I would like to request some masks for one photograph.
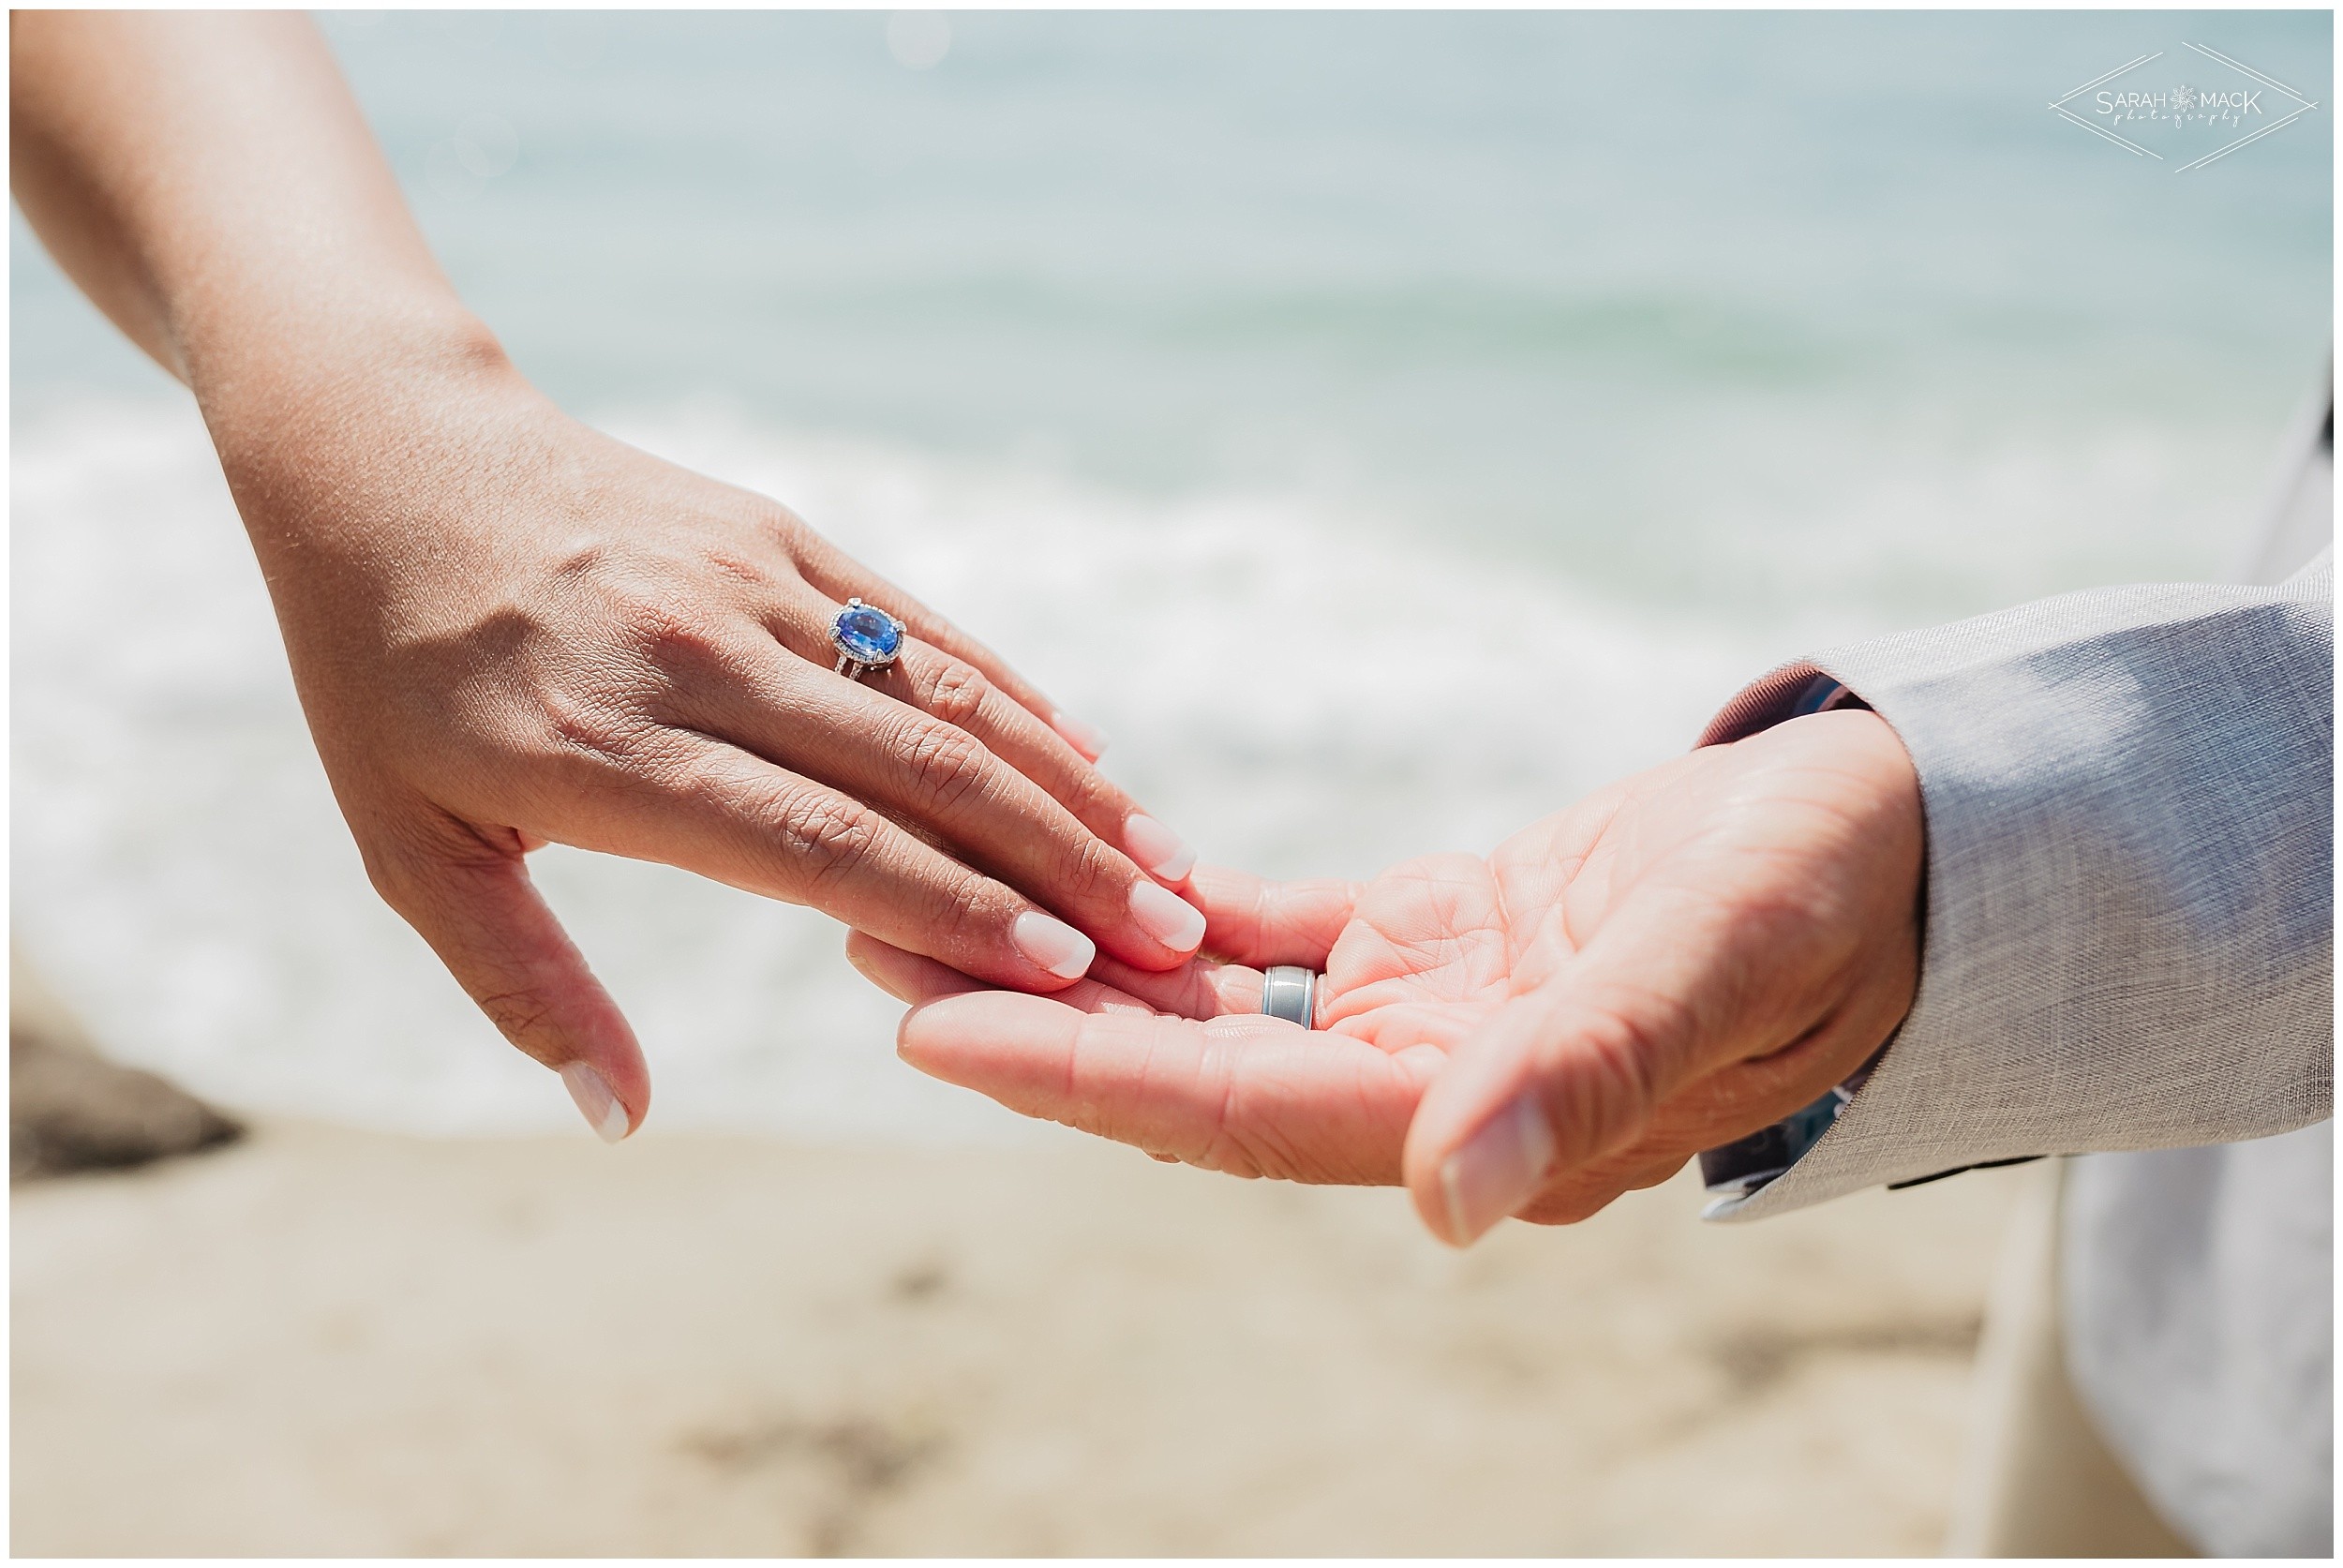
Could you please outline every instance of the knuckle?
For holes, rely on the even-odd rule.
[[[941,660],[928,681],[922,706],[936,718],[965,729],[977,721],[992,693],[992,683],[983,673],[964,661],[948,656]]]
[[[1078,900],[1120,903],[1128,898],[1131,877],[1119,857],[1083,830],[1077,829],[1081,843],[1060,869],[1060,879],[1067,895]]]
[[[362,863],[371,887],[384,903],[412,924],[424,924],[448,904],[452,880],[468,875],[494,874],[507,869],[507,854],[471,828],[425,810],[381,820],[357,839]]]
[[[756,559],[748,551],[716,547],[707,551],[706,561],[709,568],[724,584],[761,593],[768,592],[776,587],[776,575],[766,563]]]
[[[873,814],[845,800],[798,791],[775,802],[769,826],[779,851],[793,867],[798,881],[816,890],[852,877],[868,862],[880,839],[880,825]]]
[[[955,810],[983,787],[992,769],[992,758],[978,740],[951,725],[933,721],[914,726],[906,739],[903,761],[910,777],[930,799],[946,811]]]
[[[510,1041],[522,1046],[547,1026],[552,1015],[551,1005],[543,993],[529,990],[486,990],[472,993],[474,1001],[494,1026]]]
[[[591,581],[608,569],[612,556],[612,547],[608,539],[590,531],[581,530],[553,545],[550,564],[555,579],[575,582]]]
[[[556,760],[622,766],[634,757],[646,726],[644,719],[598,697],[589,697],[558,686],[544,693],[542,699],[542,717],[545,739]]]
[[[1052,782],[1052,793],[1057,795],[1071,812],[1086,823],[1123,824],[1138,808],[1138,803],[1089,766],[1083,763]]]
[[[977,871],[955,866],[945,892],[944,904],[950,912],[945,938],[948,951],[968,955],[972,959],[996,947],[1007,919],[999,889]]]
[[[809,525],[786,506],[761,495],[752,495],[751,523],[761,533],[793,556],[802,549],[813,535]]]
[[[727,649],[721,616],[707,612],[695,613],[674,599],[641,587],[630,586],[612,590],[611,613],[621,647],[649,667],[669,675],[723,664]]]

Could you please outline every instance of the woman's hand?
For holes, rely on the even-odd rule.
[[[1173,966],[1197,948],[1204,918],[1178,895],[1188,852],[1091,769],[1097,745],[984,649],[828,546],[781,506],[662,463],[569,421],[523,382],[438,269],[315,27],[291,13],[15,12],[11,16],[12,191],[52,255],[122,330],[196,394],[271,589],[302,699],[334,787],[375,882],[515,1045],[560,1071],[598,1131],[623,1137],[648,1109],[648,1073],[625,1022],[531,888],[522,856],[547,841],[676,864],[762,894],[805,903],[997,985],[1048,991],[1082,976],[1098,946],[1136,971]],[[907,621],[911,637],[896,665],[858,685],[831,671],[830,616],[857,595]]]
[[[668,465],[578,425],[541,399],[485,344],[424,364],[376,368],[347,395],[276,411],[255,435],[238,422],[216,428],[229,474],[270,582],[298,687],[325,766],[374,882],[515,1045],[563,1072],[591,1121],[615,1135],[641,1118],[649,1082],[628,1026],[532,889],[521,857],[545,841],[670,863],[766,896],[805,904],[998,986],[1053,991],[1083,975],[1097,946],[1142,972],[1181,963],[1202,939],[1205,918],[1173,890],[1188,871],[1186,852],[1069,744],[1042,694],[940,618],[828,545],[782,506]],[[830,619],[854,595],[893,612],[910,630],[898,662],[857,682],[833,672]]]
[[[1701,750],[1626,781],[1515,836],[1489,859],[1445,855],[1407,863],[1368,883],[1270,884],[1207,867],[1193,877],[1216,960],[1150,975],[1101,963],[1091,980],[1048,999],[994,993],[863,936],[849,940],[858,966],[914,1007],[899,1036],[912,1065],[1010,1106],[1205,1168],[1305,1181],[1408,1185],[1428,1227],[1461,1246],[1510,1213],[1539,1222],[1574,1222],[1627,1189],[1663,1182],[1691,1155],[1763,1127],[1814,1099],[1876,1052],[1907,1011],[1917,980],[1921,834],[1918,784],[1899,740],[1876,715],[1856,710],[1798,719],[1732,745]],[[1319,1032],[1258,1016],[1262,965],[1321,967]]]

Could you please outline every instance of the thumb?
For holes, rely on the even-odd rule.
[[[1424,1223],[1438,1236],[1461,1247],[1528,1203],[1555,1172],[1584,1164],[1634,1141],[1668,1093],[1694,1074],[1739,1017],[1739,972],[1730,945],[1710,940],[1684,912],[1651,910],[1611,921],[1546,983],[1512,1000],[1459,1047],[1424,1098],[1411,1122],[1404,1151],[1403,1176]]]
[[[589,1126],[606,1142],[616,1142],[634,1131],[649,1110],[649,1083],[647,1067],[632,1028],[535,888],[520,853],[478,842],[456,852],[430,852],[392,861],[367,856],[369,873],[379,892],[425,940],[465,991],[513,1045],[559,1073]]]

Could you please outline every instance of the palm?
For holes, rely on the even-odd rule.
[[[1321,1026],[1394,1052],[1425,1043],[1443,1045],[1505,999],[1511,969],[1508,918],[1488,862],[1468,856],[1440,856],[1403,863],[1364,885],[1352,915],[1329,951],[1321,981]]]
[[[1142,1146],[1159,1157],[1231,1172],[1313,1182],[1395,1183],[1408,1114],[1448,1054],[1515,994],[1524,975],[1548,975],[1570,947],[1564,903],[1579,868],[1604,858],[1570,848],[1578,840],[1597,848],[1613,814],[1606,798],[1582,803],[1517,835],[1487,859],[1452,853],[1406,861],[1364,883],[1266,884],[1239,872],[1199,867],[1191,892],[1212,920],[1205,954],[1177,971],[1147,973],[1101,958],[1087,979],[1047,999],[987,993],[1016,1011],[1018,1036],[1004,1055],[979,1048],[961,1030],[933,1053],[905,1044],[914,1063],[1027,1112]],[[1022,1083],[1037,1038],[1072,1031],[1081,1047],[1106,1047],[1143,1021],[1159,1053],[1165,1030],[1176,1030],[1207,1071],[1179,1093],[1159,1075],[1146,1087],[1160,1104],[1119,1106],[1105,1093],[1057,1105]],[[914,1001],[970,991],[971,981],[858,936],[854,954],[873,978]],[[1263,966],[1291,961],[1321,969],[1316,1032],[1260,1016]],[[1217,1094],[1222,1109],[1209,1123],[1182,1113]],[[1254,1139],[1244,1129],[1275,1125],[1282,1135]]]
[[[1515,994],[1516,976],[1527,969],[1548,970],[1568,947],[1565,922],[1556,919],[1572,879],[1558,873],[1551,852],[1584,814],[1575,810],[1547,820],[1509,842],[1487,859],[1463,855],[1430,856],[1395,866],[1362,887],[1351,917],[1328,952],[1321,982],[1321,1026],[1393,1052],[1428,1043],[1445,1050]]]
[[[1199,869],[1190,894],[1209,917],[1205,956],[1173,972],[1149,974],[1101,959],[1087,979],[1050,998],[984,991],[942,967],[858,936],[849,949],[873,978],[920,1006],[904,1020],[900,1048],[913,1065],[1019,1109],[1209,1169],[1315,1182],[1395,1183],[1416,1105],[1457,1053],[1482,1053],[1500,1017],[1545,1016],[1566,1091],[1547,1105],[1573,1166],[1526,1216],[1577,1218],[1625,1187],[1662,1179],[1694,1150],[1766,1124],[1835,1083],[1878,1046],[1909,1003],[1917,956],[1912,920],[1918,859],[1917,797],[1901,749],[1870,714],[1801,720],[1749,743],[1694,753],[1627,780],[1521,832],[1486,859],[1447,854],[1406,862],[1367,882],[1265,883],[1242,873]],[[1261,966],[1286,963],[1321,970],[1317,1030],[1261,1017]]]
[[[1463,854],[1438,855],[1403,862],[1357,888],[1346,920],[1325,954],[1318,1026],[1395,1053],[1425,1045],[1449,1050],[1521,991],[1550,978],[1577,947],[1576,932],[1599,928],[1614,889],[1634,878],[1637,829],[1649,826],[1654,799],[1614,789],[1542,821],[1507,841],[1485,859]],[[1250,995],[1256,971],[1231,965],[1221,984]],[[1209,910],[1229,874],[1205,873],[1200,888]],[[1155,977],[1126,974],[1133,989],[1144,991]]]

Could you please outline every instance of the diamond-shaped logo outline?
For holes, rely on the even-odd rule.
[[[2196,171],[2246,145],[2288,127],[2321,105],[2274,79],[2217,51],[2184,40],[2184,47],[2241,74],[2298,105],[2287,114],[2172,171],[2176,174]],[[2103,127],[2095,126],[2064,108],[2068,101],[2161,57],[2163,52],[2157,51],[2136,58],[2066,93],[2047,106],[2059,117],[2135,155],[2164,161],[2160,155]]]

